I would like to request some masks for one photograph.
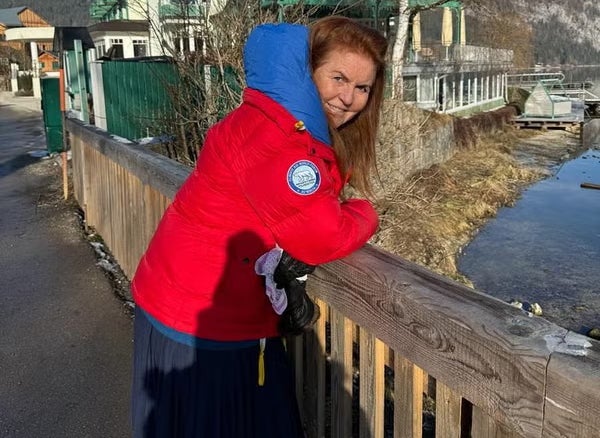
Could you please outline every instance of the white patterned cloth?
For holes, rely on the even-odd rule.
[[[255,271],[257,274],[265,277],[266,288],[265,292],[271,303],[276,314],[281,315],[287,307],[287,296],[284,289],[278,289],[274,280],[274,273],[281,258],[283,251],[280,247],[276,247],[267,252],[257,259],[255,266]]]

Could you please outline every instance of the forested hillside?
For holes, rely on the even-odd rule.
[[[473,0],[473,2],[481,4],[488,17],[497,12],[498,16],[516,16],[522,18],[511,27],[508,21],[496,21],[496,25],[504,27],[504,34],[500,35],[502,29],[494,30],[496,37],[482,42],[500,44],[513,38],[517,42],[528,34],[521,24],[528,24],[531,28],[532,37],[534,46],[531,51],[532,62],[559,64],[600,64],[600,2],[595,0]],[[74,26],[81,26],[89,24],[89,6],[92,0],[0,0],[0,9],[18,6],[28,6],[41,15],[53,25]],[[478,12],[470,16],[483,16]],[[474,44],[482,41],[469,41]]]
[[[24,6],[29,7],[44,18],[51,24],[55,26],[85,26],[89,24],[89,6],[92,0],[0,0],[0,9]]]
[[[531,26],[533,38],[533,53],[534,61],[538,63],[563,64],[600,64],[600,2],[595,0],[481,0],[482,4],[487,5],[491,11],[497,10],[500,15],[507,15],[516,14]],[[518,33],[523,29],[507,28],[506,32]]]

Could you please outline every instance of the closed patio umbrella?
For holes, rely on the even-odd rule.
[[[452,44],[453,36],[452,11],[447,7],[443,7],[442,30],[441,38],[442,42],[442,45],[447,47]]]
[[[464,8],[461,8],[460,25],[460,45],[465,45],[466,43],[466,26],[465,13]]]
[[[417,52],[421,50],[421,30],[420,13],[418,13],[413,17],[412,32],[412,46],[414,51]]]
[[[449,52],[448,47],[452,44],[453,38],[453,34],[452,13],[449,7],[444,7],[443,11],[442,26],[442,36],[441,34],[442,45],[446,47],[446,55],[445,59],[448,60],[449,58]]]

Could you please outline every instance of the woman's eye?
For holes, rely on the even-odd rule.
[[[334,81],[339,82],[343,81],[343,77],[341,76],[334,76],[333,79]]]
[[[367,93],[367,95],[370,91],[370,87],[366,86],[359,86],[358,88],[360,92]]]

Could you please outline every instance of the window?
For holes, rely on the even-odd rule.
[[[39,62],[39,65],[40,69],[44,69],[45,67],[45,63],[43,62]]]
[[[175,34],[173,39],[174,49],[176,53],[190,53],[190,38],[188,34],[184,31],[180,31]]]
[[[123,39],[117,39],[111,38],[110,41],[109,56],[113,59],[122,59],[124,56],[123,43]]]
[[[134,57],[143,57],[147,55],[147,42],[144,40],[133,40],[133,45]]]
[[[417,102],[417,76],[403,76],[403,100],[407,102]]]
[[[204,44],[204,40],[201,33],[199,32],[195,32],[194,35],[194,46],[195,52],[200,53],[204,53],[204,47],[203,49]]]
[[[106,49],[104,41],[97,41],[96,43],[95,41],[97,59],[105,55],[106,51]]]
[[[54,61],[53,63],[52,61],[52,69],[54,70],[58,70],[60,68],[59,63],[58,61]]]

